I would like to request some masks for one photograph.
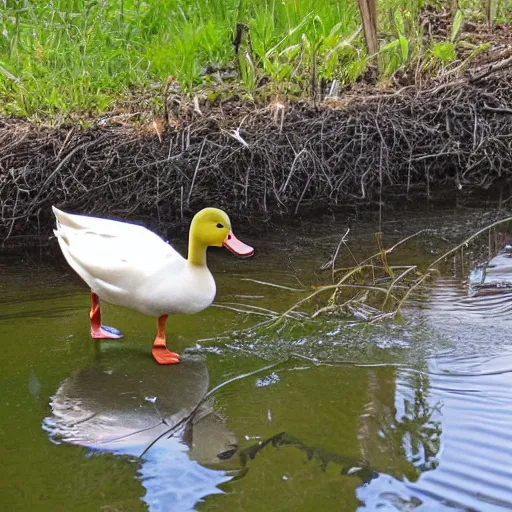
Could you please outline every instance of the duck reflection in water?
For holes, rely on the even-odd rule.
[[[150,511],[190,511],[208,495],[223,493],[218,487],[226,482],[243,478],[248,473],[250,461],[268,455],[271,448],[291,447],[302,451],[315,467],[319,463],[324,472],[328,465],[336,465],[340,474],[359,479],[364,483],[376,478],[377,473],[364,462],[313,446],[291,434],[281,432],[239,450],[235,435],[228,430],[222,418],[215,412],[211,401],[204,401],[209,389],[209,375],[204,359],[187,356],[181,365],[155,367],[151,361],[143,362],[139,357],[107,360],[102,356],[101,363],[79,371],[63,381],[51,401],[52,414],[44,422],[44,427],[53,441],[78,445],[91,449],[139,458],[139,479],[147,491],[143,499]]]
[[[192,510],[195,504],[209,494],[222,493],[217,486],[233,478],[233,473],[228,469],[229,462],[237,452],[237,444],[234,434],[227,429],[223,420],[212,408],[212,404],[203,401],[209,387],[209,375],[203,359],[187,357],[182,365],[155,367],[149,360],[147,364],[138,359],[132,363],[123,359],[122,366],[114,360],[81,370],[63,381],[51,400],[52,415],[45,419],[44,427],[53,441],[75,444],[95,450],[111,452],[116,454],[140,457],[139,477],[146,490],[143,500],[151,510]]]

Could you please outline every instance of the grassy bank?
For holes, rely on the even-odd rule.
[[[72,112],[82,117],[109,110],[125,94],[148,90],[150,101],[160,101],[161,84],[172,74],[182,93],[191,93],[198,87],[237,85],[250,97],[263,84],[273,92],[296,96],[310,96],[312,87],[323,83],[326,89],[334,79],[339,87],[355,81],[368,71],[368,56],[365,52],[357,4],[354,0],[331,0],[324,2],[313,0],[209,0],[144,2],[140,0],[57,0],[51,1],[5,0],[0,5],[0,113],[39,120],[58,119]],[[484,49],[479,44],[457,48],[457,35],[464,20],[482,18],[480,3],[468,1],[460,3],[461,10],[456,26],[427,37],[422,17],[423,2],[407,0],[383,0],[379,2],[380,80],[419,67],[434,75],[458,59],[462,50],[470,54]],[[496,21],[505,21],[511,16],[512,0],[499,0],[496,4]]]

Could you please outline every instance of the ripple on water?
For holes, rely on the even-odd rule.
[[[512,303],[512,293],[505,288],[499,293],[478,293],[470,296],[464,283],[450,279],[441,279],[436,283],[430,300],[421,312],[435,331],[451,339],[452,345],[427,359],[429,380],[426,399],[432,411],[431,421],[438,421],[441,427],[440,447],[435,468],[421,474],[417,482],[398,481],[387,475],[383,475],[358,491],[358,496],[366,504],[360,510],[416,510],[427,511],[464,510],[492,512],[512,509],[512,344],[509,332]],[[407,370],[402,370],[397,380],[396,404],[397,418],[404,414],[404,404],[414,399],[415,389],[410,385]]]

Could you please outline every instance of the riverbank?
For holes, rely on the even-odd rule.
[[[66,125],[55,128],[38,126],[22,120],[0,119],[0,140],[4,151],[0,161],[0,238],[5,241],[16,235],[51,234],[51,204],[77,212],[141,221],[153,227],[178,228],[187,224],[195,211],[209,204],[225,208],[234,220],[255,224],[314,211],[330,212],[346,206],[377,206],[385,202],[414,200],[419,195],[430,198],[441,192],[451,198],[471,190],[484,190],[507,183],[512,170],[512,75],[510,68],[499,71],[488,66],[478,73],[437,84],[420,92],[411,86],[391,91],[371,89],[316,104],[303,101],[276,101],[258,104],[232,96],[229,101],[182,101],[177,109],[170,108],[167,119],[156,116],[137,123],[126,113],[104,117],[89,128]],[[508,190],[501,188],[506,200]]]

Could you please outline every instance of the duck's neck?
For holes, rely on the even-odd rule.
[[[207,247],[203,244],[199,242],[194,238],[191,235],[189,239],[188,256],[188,262],[193,265],[199,267],[207,267]]]

